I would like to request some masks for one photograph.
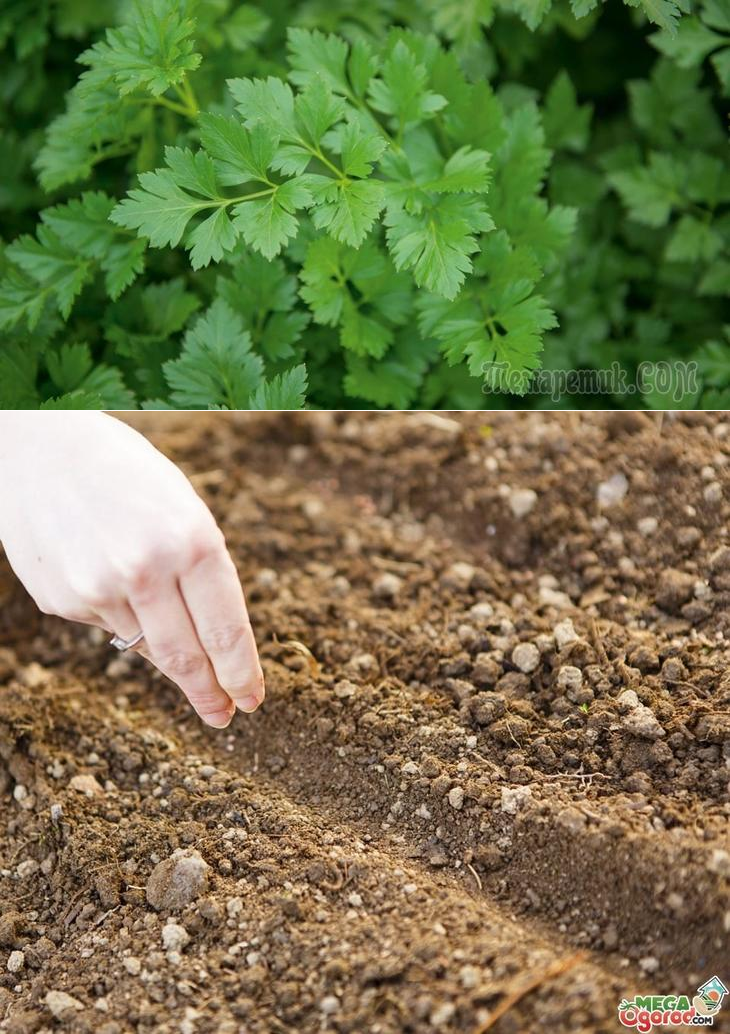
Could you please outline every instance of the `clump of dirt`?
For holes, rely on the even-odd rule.
[[[6,569],[0,573],[0,1003],[0,1030],[243,1032],[467,1032],[493,1030],[615,1031],[618,1000],[639,993],[693,992],[727,963],[730,787],[730,542],[730,426],[716,414],[688,414],[660,422],[643,414],[483,415],[150,414],[134,417],[141,430],[185,468],[220,520],[247,590],[267,677],[266,704],[219,734],[201,727],[175,689],[134,656],[110,657],[101,635],[40,616]]]

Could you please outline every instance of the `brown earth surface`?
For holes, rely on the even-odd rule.
[[[187,471],[220,520],[245,585],[268,680],[265,706],[219,733],[202,727],[179,693],[137,657],[112,655],[99,632],[40,615],[6,568],[0,575],[0,1030],[251,1034],[617,1031],[617,1003],[636,994],[688,993],[715,973],[730,986],[730,670],[730,426],[719,413],[657,418],[634,414],[219,414],[139,414],[133,422]],[[169,870],[186,865],[198,882],[176,884]]]

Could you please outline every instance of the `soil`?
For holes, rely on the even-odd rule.
[[[255,716],[239,715],[223,733],[202,728],[178,692],[137,657],[112,655],[99,632],[40,615],[5,566],[0,578],[0,1030],[251,1034],[617,1031],[617,1003],[636,994],[689,994],[713,974],[728,982],[730,817],[730,426],[719,413],[657,418],[639,414],[138,414],[134,423],[189,473],[222,524],[246,589],[267,676],[267,701]],[[181,860],[196,874],[195,885],[169,878]]]

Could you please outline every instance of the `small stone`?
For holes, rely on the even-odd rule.
[[[19,680],[26,686],[31,689],[36,689],[50,681],[53,677],[53,673],[49,669],[42,666],[36,662],[32,662],[18,672]]]
[[[28,791],[26,787],[22,784],[18,783],[14,788],[13,793],[13,797],[16,802],[20,803],[25,800],[28,796]]]
[[[516,814],[528,801],[532,795],[530,788],[525,786],[517,786],[515,787],[503,787],[501,791],[501,810],[506,813],[511,814]]]
[[[502,667],[499,661],[493,656],[487,653],[479,653],[475,658],[471,673],[471,678],[475,685],[482,687],[491,687],[495,685],[503,673]]]
[[[457,632],[457,637],[461,645],[468,649],[477,641],[478,637],[477,629],[473,626],[465,623],[458,625]]]
[[[656,517],[651,516],[647,516],[640,519],[637,523],[637,527],[641,535],[645,537],[650,537],[657,531],[658,525],[658,521]]]
[[[29,859],[20,863],[16,868],[16,872],[19,878],[24,879],[28,878],[34,875],[38,872],[40,867],[38,862],[33,859]]]
[[[452,808],[456,810],[461,810],[464,802],[464,789],[458,786],[453,786],[448,793],[448,801]]]
[[[522,672],[528,674],[536,670],[540,662],[540,653],[536,646],[532,643],[520,643],[514,649],[511,656],[512,663]]]
[[[226,904],[226,911],[229,918],[236,918],[243,912],[244,904],[241,897],[231,897]]]
[[[481,726],[490,725],[506,713],[506,697],[500,693],[482,692],[474,696],[469,702],[469,709],[474,722]]]
[[[17,911],[9,911],[0,915],[0,946],[8,947],[12,947],[18,938],[23,925],[23,918]]]
[[[722,487],[718,481],[713,481],[706,486],[703,492],[703,496],[706,502],[711,506],[715,506],[722,502],[723,496]]]
[[[454,1003],[446,1002],[438,1006],[431,1012],[430,1019],[431,1025],[437,1029],[450,1022],[455,1013],[456,1009]]]
[[[631,666],[637,668],[643,673],[653,672],[658,670],[660,665],[659,656],[656,650],[646,645],[639,645],[629,653],[628,661]]]
[[[673,613],[678,611],[682,605],[693,597],[695,578],[686,572],[671,568],[663,571],[659,579],[656,595],[656,602],[663,610]]]
[[[93,775],[85,774],[80,774],[71,778],[69,785],[70,788],[84,794],[88,797],[103,795],[104,791],[102,787]]]
[[[449,567],[444,573],[441,578],[441,583],[444,587],[462,591],[468,590],[476,572],[476,568],[471,564],[464,562],[456,562]]]
[[[580,669],[572,665],[563,665],[559,671],[557,681],[558,688],[568,697],[568,699],[574,702],[574,698],[582,686],[583,676]]]
[[[419,775],[419,768],[417,764],[411,760],[409,760],[402,766],[401,770],[403,774],[410,775]]]
[[[377,659],[371,653],[363,653],[353,656],[348,663],[348,667],[360,675],[366,675],[374,673],[378,671],[379,667]]]
[[[153,870],[147,883],[146,894],[148,903],[157,910],[179,910],[191,903],[207,891],[209,879],[209,867],[197,850],[191,849],[177,849],[170,857],[160,862]]]
[[[511,491],[508,500],[511,511],[516,518],[521,519],[529,514],[535,507],[538,498],[537,494],[533,489],[515,489]]]
[[[15,950],[10,953],[7,963],[7,968],[10,973],[19,973],[23,968],[25,964],[25,956],[23,952],[19,950]]]
[[[726,742],[730,745],[730,715],[726,713],[717,712],[706,714],[700,717],[694,731],[698,741],[707,743],[722,744]]]
[[[650,740],[655,740],[664,737],[666,733],[651,709],[641,703],[627,713],[622,720],[622,727],[631,734]]]
[[[470,990],[474,988],[478,985],[480,978],[480,973],[476,966],[470,965],[464,965],[459,972],[459,977],[462,987],[466,990]]]
[[[255,580],[257,585],[266,589],[273,588],[277,583],[279,579],[278,573],[274,570],[269,568],[262,568],[257,572]]]
[[[726,546],[721,546],[712,553],[709,560],[711,569],[713,573],[718,573],[730,570],[730,547]]]
[[[639,698],[634,690],[624,690],[616,698],[617,704],[621,713],[626,713],[640,706]]]
[[[670,684],[684,681],[687,677],[687,671],[683,663],[679,657],[668,657],[662,665],[661,672],[661,676],[664,681]]]
[[[356,908],[360,908],[363,904],[363,900],[361,895],[353,890],[348,896],[348,902],[352,907]]]
[[[539,590],[539,601],[541,605],[550,606],[560,609],[566,609],[572,606],[572,601],[568,594],[549,586],[541,586]]]
[[[576,632],[571,619],[567,618],[553,626],[553,634],[557,648],[561,650],[571,645],[579,640],[579,636]]]
[[[599,507],[604,508],[612,507],[623,501],[627,493],[629,487],[629,483],[626,477],[623,473],[617,473],[605,481],[599,484],[596,491],[596,496]]]
[[[395,598],[400,593],[403,583],[401,578],[394,574],[385,572],[376,579],[373,585],[373,590],[376,597],[387,600]]]
[[[639,967],[647,973],[654,973],[659,969],[660,963],[654,956],[647,956],[639,960]]]
[[[441,774],[441,761],[434,755],[425,755],[422,759],[420,767],[421,773],[428,778],[435,778]]]
[[[129,974],[133,976],[138,976],[141,971],[141,963],[140,959],[134,956],[129,956],[122,960],[124,967]]]
[[[468,613],[473,622],[479,626],[482,627],[489,623],[494,616],[494,609],[491,604],[485,601],[480,601],[471,606]]]
[[[62,1021],[71,1017],[73,1013],[83,1009],[83,1004],[77,999],[65,992],[52,990],[48,992],[43,1000],[48,1009],[55,1018]]]
[[[564,828],[573,833],[579,833],[587,827],[587,819],[585,815],[577,809],[573,807],[565,807],[558,812],[556,816],[556,822]]]
[[[358,691],[358,687],[352,682],[348,680],[341,680],[335,684],[334,691],[335,695],[340,699],[345,699],[354,696]]]
[[[322,999],[319,1007],[321,1012],[326,1015],[331,1015],[339,1011],[340,1007],[340,1002],[338,998],[332,994]]]
[[[168,921],[163,927],[161,932],[162,942],[164,947],[168,951],[180,952],[190,941],[190,936],[184,927],[172,921]]]
[[[730,854],[723,849],[716,848],[712,851],[709,859],[707,863],[707,869],[712,872],[726,878],[730,878]]]

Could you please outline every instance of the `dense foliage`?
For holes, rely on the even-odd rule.
[[[263,0],[242,4],[234,0],[7,0],[0,6],[2,179],[0,183],[0,406],[100,408],[489,407],[553,403],[535,390],[534,371],[611,370],[627,384],[563,385],[558,405],[728,406],[730,402],[730,171],[727,148],[727,98],[730,93],[730,0],[554,0]],[[663,362],[678,373],[672,388],[640,364]],[[678,376],[681,362],[696,364],[696,383]]]

